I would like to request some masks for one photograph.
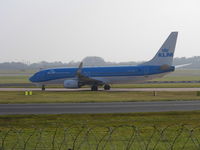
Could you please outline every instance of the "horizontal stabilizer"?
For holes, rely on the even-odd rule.
[[[175,68],[180,68],[191,65],[193,63],[187,63],[189,64],[184,64],[175,66]]]

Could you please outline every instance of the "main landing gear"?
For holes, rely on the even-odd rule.
[[[42,85],[42,89],[41,87],[42,91],[45,91],[45,85]]]
[[[92,85],[91,87],[91,91],[98,91],[98,85]],[[110,90],[110,88],[111,88],[109,84],[105,84],[104,86],[104,90],[107,90],[105,91]]]
[[[109,84],[105,84],[104,86],[104,90],[110,90],[110,88],[111,88]]]

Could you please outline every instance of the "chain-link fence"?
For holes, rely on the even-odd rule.
[[[17,129],[13,128],[7,129],[0,129],[0,150],[200,150],[200,126],[196,127],[190,127],[185,125],[177,126],[176,125],[163,127],[149,126],[142,127],[131,125],[122,125],[113,127],[109,127],[95,126],[94,127],[71,125],[73,126],[63,127],[58,126],[55,128],[29,128]]]

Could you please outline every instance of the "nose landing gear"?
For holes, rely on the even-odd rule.
[[[104,90],[110,90],[110,88],[111,88],[109,84],[105,84],[104,86]]]
[[[42,91],[45,91],[45,85],[42,85],[42,89],[41,87]]]

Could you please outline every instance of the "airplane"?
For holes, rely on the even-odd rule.
[[[175,70],[175,66],[172,66],[174,53],[178,34],[178,32],[171,32],[166,40],[153,58],[149,61],[143,63],[136,66],[124,66],[102,67],[83,67],[83,63],[81,62],[78,68],[53,68],[42,70],[36,73],[28,79],[33,83],[35,83],[43,89],[41,90],[45,90],[45,86],[49,84],[62,84],[66,88],[80,88],[85,85],[89,85],[91,87],[91,91],[98,91],[98,86],[104,86],[104,90],[110,90],[112,84],[126,84],[141,83],[145,81],[154,79],[162,77],[167,74]]]

